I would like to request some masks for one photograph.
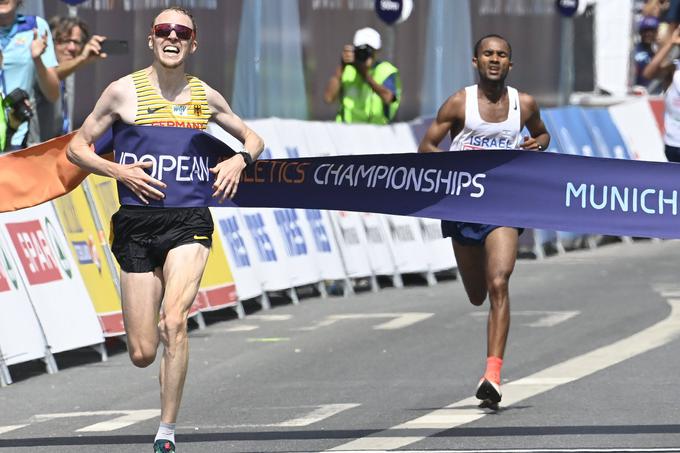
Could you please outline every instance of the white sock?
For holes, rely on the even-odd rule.
[[[170,440],[174,445],[175,441],[175,430],[176,424],[174,423],[169,424],[161,422],[158,431],[154,440],[155,443],[158,439]]]

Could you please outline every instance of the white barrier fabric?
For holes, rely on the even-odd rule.
[[[664,144],[647,98],[640,98],[609,107],[610,114],[616,126],[629,149],[635,159],[648,161],[667,162],[664,150]]]
[[[389,215],[391,216],[384,215],[382,218],[388,232],[387,239],[393,254],[394,263],[399,273],[414,273],[427,272],[430,268],[423,246],[423,239],[421,235],[419,222],[419,218]]]
[[[2,214],[2,232],[23,279],[29,296],[34,306],[52,352],[59,352],[104,342],[103,333],[93,306],[76,265],[66,244],[66,240],[51,202],[36,207]]]
[[[328,212],[321,210],[298,210],[308,221],[300,223],[305,230],[306,236],[313,239],[314,249],[313,257],[319,268],[322,278],[332,280],[346,278],[346,272],[337,242]],[[310,147],[314,145],[317,134],[310,136],[305,135],[305,121],[295,120],[284,120],[276,119],[274,125],[280,142],[271,144],[279,149],[271,151],[274,157],[290,158],[319,156]],[[331,150],[326,143],[326,149]],[[307,129],[307,132],[314,133]]]
[[[335,235],[343,260],[347,276],[351,278],[356,278],[367,277],[373,274],[370,263],[370,256],[365,231],[359,213],[344,211],[331,211],[330,218],[333,223]]]
[[[0,234],[0,352],[6,364],[10,365],[44,357],[45,353],[45,345],[39,325],[24,286],[18,274],[18,266],[11,254],[10,249],[4,238]]]
[[[364,227],[367,240],[367,247],[371,268],[376,275],[391,275],[397,273],[397,268],[394,259],[394,255],[390,246],[389,235],[383,215],[371,213],[361,213],[360,216]]]
[[[458,268],[453,250],[451,239],[443,237],[441,231],[441,221],[427,218],[420,218],[421,235],[426,251],[426,255],[430,270],[434,272]]]
[[[238,209],[234,208],[211,208],[216,227],[221,235],[223,245],[227,255],[239,299],[244,300],[260,296],[262,292],[262,284],[258,276],[257,260],[254,254],[255,248],[252,244],[248,246],[246,241],[250,239],[246,227]]]

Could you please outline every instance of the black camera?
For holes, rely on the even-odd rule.
[[[29,97],[27,92],[19,88],[16,88],[5,97],[3,101],[3,106],[11,111],[19,122],[24,122],[29,120],[33,115],[33,111],[25,102]]]
[[[374,50],[370,46],[366,45],[360,46],[355,46],[354,51],[354,56],[355,62],[360,63],[365,63],[369,58],[373,56]]]

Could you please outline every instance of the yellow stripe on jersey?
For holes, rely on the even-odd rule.
[[[176,104],[168,101],[158,94],[150,83],[145,69],[132,73],[137,99],[137,110],[135,120],[135,125],[148,125],[172,127],[182,127],[196,129],[205,129],[212,113],[209,107],[205,90],[201,81],[197,78],[188,74],[186,76],[191,92],[191,101],[184,104]]]

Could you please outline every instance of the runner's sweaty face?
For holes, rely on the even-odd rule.
[[[473,57],[473,64],[477,69],[481,80],[504,82],[512,66],[510,58],[510,50],[508,44],[502,39],[492,37],[482,40],[478,54]]]
[[[187,56],[195,51],[197,46],[195,35],[188,39],[180,39],[177,34],[173,29],[167,37],[162,37],[156,36],[152,28],[149,38],[149,44],[154,53],[155,59],[163,66],[167,68],[176,68],[183,64]],[[154,22],[154,26],[160,24],[178,24],[193,29],[192,21],[190,17],[177,11],[169,10],[160,13],[156,18]]]

